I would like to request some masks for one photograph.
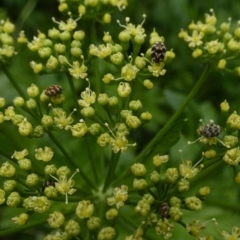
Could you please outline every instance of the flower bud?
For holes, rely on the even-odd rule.
[[[8,202],[6,202],[8,206],[12,207],[16,207],[20,204],[21,200],[21,198],[18,192],[10,192],[12,193],[8,196],[7,201]]]
[[[15,114],[12,118],[11,120],[14,126],[15,125],[16,126],[24,120],[24,116],[23,115]]]
[[[231,147],[235,147],[238,143],[238,137],[231,135],[225,135],[223,141],[225,145]]]
[[[129,64],[126,64],[123,68],[122,66],[121,73],[121,77],[126,81],[131,81],[135,79],[137,75],[137,73],[139,70],[136,66],[131,64],[130,62]]]
[[[133,187],[134,189],[140,191],[138,190],[143,190],[147,188],[147,183],[145,179],[134,179],[133,183]]]
[[[127,126],[131,128],[136,129],[141,125],[141,122],[139,118],[135,116],[129,115],[126,117],[126,122]]]
[[[41,160],[45,162],[50,161],[52,158],[54,154],[54,153],[50,147],[46,147],[45,145],[44,149],[40,148],[39,149],[35,149],[35,157],[37,160]]]
[[[108,103],[110,107],[114,107],[118,105],[118,98],[114,96],[113,97],[109,97],[108,99]]]
[[[82,49],[78,47],[72,47],[70,50],[71,55],[74,57],[81,57],[83,53],[82,54]]]
[[[157,171],[153,171],[150,175],[150,181],[155,184],[159,182],[161,180],[161,176],[160,175]]]
[[[55,70],[57,68],[58,64],[58,59],[52,55],[51,55],[47,61],[46,66],[49,70]]]
[[[51,117],[52,116],[44,115],[41,120],[41,124],[42,123],[44,127],[51,127],[53,124],[53,118]]]
[[[55,211],[51,214],[50,213],[48,220],[47,220],[49,225],[50,225],[51,228],[58,228],[62,225],[64,224],[65,218],[64,216],[61,212]]]
[[[180,208],[182,204],[182,203],[181,199],[178,198],[174,196],[173,197],[172,196],[170,200],[170,204],[173,208],[174,207]]]
[[[110,57],[111,62],[116,65],[120,65],[123,61],[124,57],[122,53],[121,52],[117,52],[119,53],[112,54]],[[104,82],[106,83],[105,80]]]
[[[197,58],[201,56],[202,54],[202,50],[198,48],[196,49],[192,52],[192,54],[193,58]]]
[[[178,183],[178,191],[180,192],[184,192],[189,190],[190,184],[188,180],[184,178],[182,178]]]
[[[56,173],[57,169],[55,165],[53,164],[49,165],[46,165],[44,169],[44,173],[47,175],[54,175]]]
[[[131,102],[130,100],[129,107],[130,109],[134,111],[136,111],[142,108],[142,104],[140,100],[132,100]]]
[[[91,217],[87,220],[87,226],[90,231],[93,231],[99,228],[101,224],[101,219],[97,217],[93,217],[95,216]]]
[[[128,97],[130,95],[131,91],[131,87],[129,83],[124,82],[120,82],[117,90],[119,95],[119,96],[124,97]]]
[[[68,236],[74,237],[80,234],[81,230],[79,223],[73,220],[69,220],[65,226],[65,232],[66,232]]]
[[[35,109],[36,107],[37,109],[37,103],[35,99],[31,98],[30,99],[26,101],[26,107],[31,110]]]
[[[18,163],[20,168],[26,171],[28,171],[32,168],[32,164],[30,160],[26,158],[19,160]]]
[[[237,166],[240,162],[240,150],[237,148],[233,148],[229,150],[228,150],[223,157],[223,159],[226,163],[230,165]]]
[[[98,103],[101,105],[107,105],[108,103],[108,95],[105,93],[100,93],[98,96]]]
[[[30,97],[33,98],[37,96],[38,96],[39,92],[39,88],[34,84],[31,84],[31,86],[27,88],[27,92]]]
[[[85,122],[81,122],[79,123],[78,123],[72,126],[71,131],[73,136],[76,137],[83,137],[88,131],[87,124],[86,126]],[[87,107],[90,108],[92,107]]]
[[[43,213],[47,212],[49,209],[51,204],[49,200],[44,196],[31,196],[29,197],[24,199],[23,203],[23,207],[28,211],[32,211],[33,210],[34,212]]]
[[[5,177],[12,177],[15,173],[16,170],[15,167],[8,162],[6,162],[2,164],[0,168],[0,176]]]
[[[42,58],[46,58],[50,57],[50,56],[52,53],[52,51],[50,47],[43,47],[38,50],[38,55]]]
[[[83,200],[79,202],[75,212],[76,214],[80,219],[89,218],[92,216],[94,209],[94,205],[88,200]]]
[[[0,108],[4,107],[6,104],[6,100],[2,97],[0,97]]]
[[[173,183],[177,180],[179,176],[177,168],[168,168],[165,173],[166,180],[171,183]]]
[[[52,28],[54,29],[49,29],[48,32],[48,36],[52,39],[58,39],[60,34],[60,31],[58,29]]]
[[[202,197],[204,197],[210,194],[210,188],[207,186],[200,188],[198,194]]]
[[[58,104],[56,105],[62,104],[65,100],[65,96],[63,94],[59,94],[59,95],[51,97],[51,100],[53,104]]]
[[[162,165],[160,164],[167,162],[169,159],[169,155],[164,155],[160,156],[159,153],[157,156],[156,154],[153,158],[153,162],[154,166],[158,167]]]
[[[130,41],[131,37],[130,33],[128,31],[124,30],[125,31],[121,31],[118,36],[119,40],[123,43],[128,43]]]
[[[175,221],[180,221],[183,216],[183,214],[180,209],[181,208],[175,207],[170,207],[169,212],[170,217]]]
[[[20,97],[15,97],[13,101],[14,106],[17,107],[23,107],[25,103],[25,102],[24,98]]]
[[[118,210],[114,208],[112,208],[106,212],[106,219],[109,220],[113,220],[114,218],[118,216]]]
[[[240,116],[235,112],[234,112],[228,117],[227,121],[227,125],[234,130],[239,130],[240,128]]]
[[[83,117],[90,118],[94,116],[95,112],[94,107],[93,109],[90,105],[89,107],[85,107],[80,111]]]
[[[1,189],[0,190],[0,205],[4,203],[5,201],[5,191]]]
[[[43,102],[49,102],[50,100],[50,98],[45,94],[45,90],[44,89],[40,95],[40,101]]]
[[[63,41],[67,41],[71,39],[71,33],[68,31],[64,31],[60,33],[59,37],[61,40],[61,41],[65,42]]]
[[[152,114],[148,112],[143,112],[140,117],[141,119],[141,120],[149,122],[147,121],[150,121],[152,118]]]
[[[3,185],[4,191],[8,192],[12,192],[15,188],[17,184],[18,183],[14,180],[7,180],[3,182]]]
[[[85,32],[82,30],[77,30],[79,31],[75,31],[73,35],[73,38],[76,40],[80,41],[84,39],[85,37]]]
[[[135,59],[134,64],[135,62],[135,66],[139,69],[141,69],[145,68],[146,64],[146,59],[145,61],[144,57],[137,56]]]
[[[107,24],[111,23],[111,15],[108,13],[106,13],[104,14],[102,19],[103,23]]]
[[[27,213],[23,213],[21,214],[17,217],[13,217],[12,219],[13,223],[15,223],[21,226],[26,224],[27,220],[28,220],[29,216]]]
[[[93,123],[95,124],[91,124],[89,128],[88,127],[88,132],[89,130],[90,134],[94,135],[98,135],[100,133],[101,129],[101,125],[98,123]]]
[[[224,102],[223,102],[220,104],[221,112],[225,113],[229,113],[228,112],[230,108],[229,104],[228,103],[225,99]]]
[[[152,89],[153,88],[153,84],[149,79],[145,79],[143,82],[143,85],[148,89]]]
[[[224,69],[226,67],[227,61],[224,59],[220,59],[217,66],[219,69]]]
[[[34,185],[38,184],[38,179],[39,181],[38,177],[39,176],[33,173],[28,175],[27,174],[26,183],[28,186],[36,186]]]
[[[31,123],[26,120],[28,119],[24,118],[24,120],[20,123],[18,125],[18,129],[19,133],[23,136],[27,136],[32,132],[33,128]]]
[[[101,240],[113,240],[115,238],[116,234],[116,232],[114,228],[112,227],[105,227],[101,229],[98,234],[98,238],[96,239]]]
[[[216,155],[217,154],[215,150],[212,149],[204,152],[204,157],[208,159],[214,158]]]
[[[97,143],[102,147],[107,147],[109,144],[111,140],[111,136],[107,133],[102,133],[104,134],[101,134],[97,140]]]
[[[202,208],[202,201],[198,198],[194,196],[190,197],[185,198],[185,200],[184,200],[186,205],[190,210],[195,211],[200,211]]]
[[[143,164],[139,163],[136,163],[132,165],[131,168],[132,173],[136,176],[141,177],[145,175],[146,173],[146,168]]]
[[[105,84],[109,84],[110,82],[114,80],[114,76],[110,73],[109,73],[105,75],[104,76],[102,79]]]

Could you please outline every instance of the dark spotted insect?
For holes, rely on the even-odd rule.
[[[165,202],[161,204],[159,210],[160,216],[161,214],[162,219],[167,218],[169,218],[170,217],[169,212],[170,207],[169,206],[167,202]]]
[[[166,51],[166,48],[163,42],[157,42],[152,46],[151,50],[151,54],[152,60],[156,63],[158,63],[164,60],[165,55]]]
[[[221,127],[220,126],[213,123],[212,123],[205,125],[206,126],[200,128],[199,131],[200,135],[201,135],[207,138],[215,137],[219,135],[221,131]]]
[[[62,87],[59,85],[52,85],[48,87],[45,91],[45,95],[49,97],[53,97],[61,94],[62,92]]]

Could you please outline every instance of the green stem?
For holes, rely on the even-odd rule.
[[[155,136],[143,150],[134,160],[135,164],[137,162],[142,162],[147,159],[147,155],[151,152],[151,150],[154,146],[154,145],[158,143],[159,139],[161,139],[177,119],[186,107],[197,93],[204,82],[211,68],[211,64],[207,64],[198,81],[190,93],[180,107],[172,116],[162,129]],[[127,169],[120,175],[119,175],[117,179],[115,179],[114,184],[125,177],[130,171],[131,170]]]
[[[11,83],[15,89],[22,98],[27,99],[26,96],[17,83],[11,74],[8,70],[3,64],[1,67],[1,69],[5,75],[6,75],[8,79]]]
[[[120,156],[120,152],[116,153],[115,154],[112,150],[112,155],[110,161],[110,166],[108,168],[108,172],[105,180],[104,185],[103,191],[105,191],[112,182],[111,180],[112,180],[114,175],[117,164]]]

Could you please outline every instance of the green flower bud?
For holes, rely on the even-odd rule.
[[[142,104],[140,100],[132,100],[134,101],[130,101],[129,106],[130,109],[134,111],[136,111],[142,108]]]
[[[190,184],[188,180],[184,178],[182,178],[178,183],[178,191],[180,192],[184,192],[189,190]]]
[[[190,197],[185,198],[185,200],[184,200],[186,205],[190,210],[195,211],[200,211],[202,208],[202,201],[198,198],[194,196]]]
[[[79,31],[75,31],[73,35],[73,38],[76,40],[80,41],[84,39],[85,37],[85,32],[81,30],[77,30]]]
[[[52,104],[53,103],[58,105],[61,104],[65,101],[65,96],[63,94],[59,94],[56,96],[51,97]]]
[[[139,163],[136,163],[132,165],[131,168],[132,173],[136,176],[141,177],[145,175],[146,173],[146,168],[143,164]]]
[[[101,229],[98,234],[98,238],[96,239],[101,240],[113,240],[115,238],[116,234],[116,232],[114,228],[112,227],[105,227]]]
[[[34,138],[39,138],[43,137],[45,133],[44,129],[42,125],[38,125],[34,127],[32,133],[28,136]]]
[[[103,23],[107,24],[111,23],[111,15],[108,13],[106,13],[104,14],[102,19]]]
[[[97,123],[94,123],[93,125],[92,123],[88,129],[89,132],[93,135],[98,135],[100,133],[101,129],[101,125]]]
[[[62,225],[64,224],[65,218],[64,216],[61,212],[55,211],[51,214],[50,213],[48,220],[47,220],[49,225],[50,225],[51,228],[58,228]]]
[[[81,48],[82,45],[80,41],[76,40],[73,40],[71,43],[71,47],[73,48],[77,47],[75,48]]]
[[[129,83],[124,82],[120,82],[117,90],[119,95],[119,96],[124,97],[128,97],[131,93],[131,87]]]
[[[50,100],[50,98],[45,94],[45,90],[41,92],[43,93],[40,94],[40,101],[43,102],[49,102]]]
[[[150,175],[150,181],[155,184],[159,182],[161,180],[161,176],[160,175],[157,171],[153,171]]]
[[[15,116],[15,114],[16,114],[14,109],[13,106],[10,106],[6,109],[5,110],[4,114],[5,112],[5,120],[9,120]]]
[[[60,33],[59,37],[61,40],[62,41],[67,41],[71,39],[71,33],[67,31],[64,31]]]
[[[240,128],[240,116],[235,112],[234,112],[228,117],[227,121],[227,125],[234,130],[239,130]]]
[[[145,179],[134,179],[133,183],[133,187],[134,189],[139,191],[142,190],[146,189],[147,187],[147,183]]]
[[[31,98],[30,99],[26,101],[26,107],[31,110],[35,109],[36,107],[37,109],[37,103],[35,99]]]
[[[227,44],[228,49],[234,52],[239,50],[239,45],[238,41],[237,41],[232,38],[232,40],[231,38]]]
[[[0,205],[4,203],[5,201],[5,191],[1,189],[0,190]]]
[[[146,216],[149,212],[151,208],[151,206],[149,202],[143,199],[141,200],[140,200],[135,208],[135,211],[143,216]]]
[[[5,177],[12,177],[15,173],[16,169],[15,171],[15,167],[8,162],[6,162],[2,164],[0,168],[0,176]]]
[[[112,97],[110,97],[108,98],[108,102],[109,106],[114,107],[118,105],[118,98],[114,96]]]
[[[35,157],[37,160],[41,160],[45,162],[47,162],[51,160],[54,154],[54,153],[50,147],[45,146],[43,150],[42,148],[35,149]]]
[[[52,47],[53,43],[50,39],[44,39],[43,42],[43,46],[46,47]]]
[[[104,76],[102,79],[105,84],[109,84],[110,82],[114,80],[114,76],[110,73],[109,73],[105,75]]]
[[[15,97],[13,101],[14,106],[17,107],[23,107],[25,103],[25,102],[24,98],[20,97]]]
[[[106,212],[106,216],[105,214],[107,220],[112,220],[116,217],[118,216],[118,210],[114,208],[112,208]]]
[[[0,108],[4,107],[6,104],[6,100],[2,97],[0,97]]]
[[[44,127],[51,127],[53,124],[53,118],[51,117],[52,116],[44,115],[41,120],[41,124],[42,123]]]
[[[46,58],[50,57],[50,56],[52,53],[52,51],[50,47],[43,47],[39,49],[38,52],[39,56],[42,58]]]
[[[49,165],[46,165],[44,169],[44,173],[47,175],[55,175],[55,174],[57,170],[56,166],[53,164]]]
[[[234,35],[238,38],[240,38],[240,27],[237,27],[234,32]]]
[[[223,159],[226,163],[230,165],[237,166],[240,162],[240,150],[238,148],[234,148],[229,150],[225,153],[225,154],[223,158]]]
[[[83,117],[90,118],[94,116],[95,112],[94,107],[93,109],[90,105],[89,107],[85,107],[80,111]]]
[[[56,52],[56,53],[60,54],[64,54],[66,51],[66,46],[64,44],[60,43],[56,43],[55,45],[54,43],[54,49]]]
[[[37,63],[33,61],[31,61],[30,64],[31,68],[32,68],[34,73],[38,74],[39,73],[43,70],[43,64],[41,63]]]
[[[132,115],[132,111],[130,110],[122,110],[120,113],[121,117],[125,119],[126,119],[127,116],[131,116]]]
[[[14,180],[7,180],[3,182],[3,185],[4,191],[8,192],[12,192],[15,188],[17,184],[18,183]]]
[[[98,103],[101,105],[107,105],[108,103],[108,95],[105,93],[100,93],[98,96]]]
[[[227,61],[224,59],[220,59],[217,66],[219,69],[224,69],[226,67]]]
[[[217,154],[215,150],[212,149],[204,152],[204,157],[208,159],[214,158],[216,155]]]
[[[102,133],[104,134],[101,134],[97,140],[97,143],[102,147],[107,147],[109,144],[111,140],[111,136],[107,133]]]
[[[28,220],[29,216],[27,213],[23,213],[21,214],[17,217],[13,217],[12,219],[13,223],[15,223],[21,226],[26,224],[27,220]]]
[[[79,14],[84,15],[86,12],[86,7],[84,5],[80,4],[78,8],[78,12]]]
[[[16,126],[24,120],[24,116],[22,115],[17,114],[13,116],[11,120],[14,126],[15,125]]]
[[[136,57],[134,62],[136,67],[139,69],[141,69],[145,68],[146,64],[146,60],[142,57],[138,56]]]
[[[140,117],[142,119],[140,120],[146,121],[150,121],[152,118],[152,114],[148,112],[143,112]]]
[[[220,104],[221,112],[226,113],[229,111],[230,107],[227,101],[225,100],[223,100],[225,101]]]
[[[4,22],[2,26],[1,26],[3,31],[8,34],[10,34],[14,32],[15,30],[15,25],[8,20],[7,20],[5,21]]]
[[[117,52],[119,53],[116,53],[110,56],[110,59],[112,63],[116,65],[120,65],[123,61],[124,57],[122,53],[121,52]]]
[[[97,217],[93,217],[95,216],[91,217],[87,220],[87,226],[90,231],[93,231],[99,228],[101,224],[101,219]]]
[[[144,42],[145,38],[143,34],[137,34],[135,37],[134,35],[133,42],[138,45],[142,45]]]
[[[68,66],[68,61],[67,57],[63,55],[59,55],[58,58],[59,63],[64,66]]]
[[[210,194],[210,188],[207,186],[200,188],[198,194],[202,197],[204,197]]]
[[[9,36],[9,35],[5,33],[1,33],[1,41],[3,45],[13,45],[14,41],[12,36]],[[6,53],[5,54],[6,56]]]
[[[48,211],[50,207],[50,201],[44,196],[31,196],[25,199],[24,199],[23,203],[23,207],[28,211],[34,211],[40,213],[44,213]]]
[[[78,47],[72,47],[70,50],[71,55],[74,57],[81,57],[82,55],[82,49]]]
[[[148,89],[152,89],[153,88],[153,84],[149,79],[145,79],[143,82],[143,85]]]
[[[180,221],[183,216],[183,214],[178,207],[170,207],[169,212],[169,214],[174,221]]]
[[[173,197],[172,196],[170,200],[170,204],[173,208],[174,207],[180,208],[182,204],[182,203],[181,199],[178,198],[174,196]]]
[[[141,122],[139,118],[135,116],[129,115],[126,117],[126,122],[127,126],[131,128],[136,129],[141,125]]]
[[[38,179],[39,181],[38,176],[38,175],[33,173],[28,175],[27,174],[26,183],[28,186],[36,186],[34,185],[38,184]]]
[[[201,56],[202,54],[203,53],[201,49],[198,48],[196,49],[192,52],[192,56],[193,58],[197,58]]]
[[[49,198],[54,198],[58,196],[58,190],[53,186],[49,186],[45,188],[44,191],[45,196]]]
[[[237,184],[240,184],[240,170],[236,175],[234,179]]]
[[[47,61],[46,66],[49,70],[55,70],[57,68],[58,64],[58,59],[52,55],[51,55]]]
[[[226,32],[230,30],[230,24],[231,23],[227,22],[228,23],[224,22],[220,25],[220,29],[222,32]]]
[[[25,158],[18,161],[18,163],[20,168],[26,171],[30,170],[32,167],[31,161],[29,159]]]
[[[33,98],[37,96],[38,96],[39,92],[39,88],[34,84],[31,84],[31,86],[27,88],[27,92],[30,97]]]
[[[12,193],[8,196],[7,201],[8,202],[6,202],[8,206],[12,207],[16,207],[20,204],[21,200],[21,198],[18,192],[10,192]]]
[[[48,36],[52,39],[58,39],[60,35],[60,31],[58,29],[52,28],[54,29],[49,29],[48,32]]]
[[[94,205],[88,200],[83,200],[79,202],[75,212],[76,214],[80,219],[89,218],[92,216],[94,209]]]
[[[65,2],[60,2],[59,6],[58,7],[59,12],[63,12],[68,10],[68,4]]]
[[[112,47],[112,53],[114,54],[120,52],[124,51],[123,50],[122,46],[119,44],[114,44]]]
[[[79,235],[81,231],[81,229],[79,223],[73,220],[69,220],[65,226],[65,231],[68,235],[69,236],[73,237]]]
[[[223,141],[225,145],[231,147],[235,147],[238,143],[238,137],[231,135],[225,135]]]
[[[166,180],[171,183],[173,183],[177,180],[179,176],[177,168],[168,168],[165,173]]]
[[[64,176],[68,176],[71,172],[69,168],[67,166],[63,166],[59,168],[58,168],[56,173],[58,177],[62,175]]]
[[[83,137],[88,131],[87,124],[86,126],[85,122],[81,122],[79,123],[78,123],[72,126],[71,131],[73,136],[76,137]],[[90,108],[92,107],[87,107]],[[82,114],[82,111],[81,112]]]
[[[160,164],[167,162],[169,159],[169,155],[164,155],[160,156],[159,153],[157,156],[156,154],[153,158],[153,162],[154,166],[158,167],[162,165]]]
[[[123,43],[128,43],[130,41],[131,37],[131,36],[128,31],[124,30],[125,31],[121,31],[118,36],[119,40]]]

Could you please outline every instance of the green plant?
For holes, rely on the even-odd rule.
[[[240,230],[235,223],[231,235],[213,224],[218,224],[214,216],[205,221],[200,218],[204,202],[207,208],[211,203],[206,200],[211,193],[216,200],[219,196],[211,188],[212,175],[222,169],[230,169],[236,183],[240,184],[240,173],[239,169],[240,157],[239,142],[240,116],[235,111],[229,112],[230,106],[226,100],[221,103],[222,122],[221,127],[212,120],[207,125],[201,119],[201,126],[194,122],[195,128],[200,136],[196,144],[200,150],[192,160],[187,160],[179,153],[176,161],[170,152],[181,138],[180,132],[188,123],[184,112],[199,92],[211,71],[226,71],[240,76],[239,66],[236,61],[239,57],[240,43],[240,27],[232,26],[230,21],[217,25],[217,18],[212,10],[205,17],[204,21],[192,22],[187,30],[180,30],[179,37],[189,44],[193,57],[203,64],[202,72],[187,96],[172,115],[167,120],[151,139],[144,140],[146,134],[151,131],[147,124],[153,120],[159,125],[158,120],[147,106],[146,98],[151,102],[157,101],[159,88],[157,82],[171,71],[171,63],[175,56],[174,50],[165,48],[165,39],[155,29],[148,35],[144,28],[145,14],[141,24],[135,25],[127,16],[125,25],[119,21],[115,23],[111,22],[111,13],[117,10],[122,11],[128,6],[127,1],[61,1],[58,8],[64,20],[58,21],[56,16],[52,18],[53,26],[45,33],[38,30],[38,35],[29,40],[22,29],[17,39],[13,37],[15,26],[8,18],[1,22],[0,33],[1,47],[0,51],[1,69],[18,94],[12,101],[6,100],[7,94],[3,92],[0,99],[1,161],[0,174],[1,178],[0,201],[4,214],[8,216],[0,231],[0,236],[6,236],[39,226],[46,232],[45,240],[56,239],[97,239],[101,240],[122,239],[155,239],[159,234],[164,239],[181,237],[192,239],[238,239]],[[26,90],[23,85],[10,70],[16,54],[23,57],[26,50],[32,72],[51,83],[30,81]],[[104,26],[110,24],[119,31],[105,32],[100,37],[96,26]],[[210,224],[210,232],[203,230]],[[239,212],[239,207],[234,205],[233,209]],[[218,206],[225,208],[224,204],[218,202]],[[225,171],[218,176],[224,177]],[[13,224],[20,225],[12,228]]]

